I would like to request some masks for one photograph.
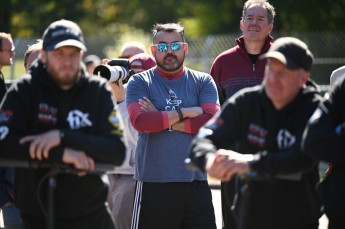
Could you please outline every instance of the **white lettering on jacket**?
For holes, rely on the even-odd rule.
[[[77,129],[88,126],[92,126],[92,122],[88,119],[89,114],[88,113],[84,113],[78,110],[73,110],[68,113],[68,115],[67,120],[69,124],[71,129]]]

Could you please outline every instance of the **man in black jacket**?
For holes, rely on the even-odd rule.
[[[35,229],[46,228],[48,211],[47,202],[48,178],[55,175],[57,185],[55,189],[54,209],[55,228],[81,228],[99,228],[114,229],[113,222],[106,204],[107,188],[100,175],[89,172],[95,169],[95,163],[103,163],[119,165],[124,161],[125,147],[121,139],[122,133],[119,127],[118,117],[112,103],[110,90],[106,89],[106,81],[96,77],[88,77],[86,71],[80,66],[85,47],[82,33],[78,25],[71,21],[65,20],[61,20],[51,23],[43,35],[43,47],[40,53],[39,61],[33,65],[29,76],[22,79],[10,88],[0,108],[0,159],[19,160],[30,162],[38,162],[39,169],[27,169],[17,168],[15,172],[15,203],[20,210],[24,229]],[[61,164],[67,164],[76,169],[76,173],[65,173],[64,170],[42,168],[43,163],[50,164],[61,169]]]
[[[15,206],[13,201],[14,197],[13,192],[13,184],[14,180],[13,173],[14,173],[13,168],[0,168],[0,212],[2,211],[3,218],[4,222],[4,226],[9,229],[15,229],[20,228],[20,214],[18,210]],[[15,48],[13,40],[11,34],[2,32],[0,32],[0,104],[7,91],[6,83],[5,82],[5,78],[1,70],[5,66],[9,66],[13,64],[13,58],[15,54]]]
[[[210,176],[226,181],[233,179],[238,179],[239,188],[234,205],[239,228],[277,228],[284,229],[299,228],[318,229],[318,219],[321,214],[315,187],[319,179],[317,163],[306,155],[302,154],[299,147],[303,131],[307,121],[317,106],[320,97],[315,86],[309,79],[313,57],[306,44],[295,38],[278,38],[266,54],[264,54],[259,58],[267,58],[264,80],[262,85],[244,89],[228,99],[222,107],[222,111],[201,129],[197,137],[192,141],[190,158],[192,165],[208,172]]]
[[[325,178],[320,186],[320,191],[322,198],[325,213],[329,221],[329,229],[336,229],[345,228],[345,220],[344,216],[345,208],[345,152],[345,80],[344,76],[337,79],[333,78],[331,91],[322,102],[311,117],[304,134],[302,144],[303,152],[317,159],[330,162]]]

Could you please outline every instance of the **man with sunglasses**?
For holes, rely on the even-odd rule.
[[[183,65],[185,57],[188,52],[188,45],[185,41],[184,28],[179,24],[169,23],[167,24],[156,24],[153,28],[153,43],[151,51],[156,61],[157,66],[141,73],[132,76],[128,83],[126,96],[127,108],[132,124],[139,133],[136,151],[135,166],[136,170],[134,178],[137,180],[136,193],[132,221],[132,228],[148,229],[157,228],[173,229],[186,228],[211,229],[216,227],[212,198],[205,173],[198,171],[191,171],[186,169],[184,161],[188,154],[188,148],[193,137],[201,126],[209,120],[219,109],[218,98],[215,83],[210,75],[192,70]],[[158,110],[151,111],[152,105]]]

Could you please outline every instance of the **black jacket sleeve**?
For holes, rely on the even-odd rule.
[[[345,119],[345,82],[344,80],[336,86],[330,93],[329,97],[321,103],[310,119],[303,135],[302,148],[303,152],[317,159],[335,163],[345,165],[345,139],[344,132],[340,131],[337,135],[336,129],[343,126]]]
[[[194,167],[204,171],[208,156],[215,153],[219,149],[232,149],[233,142],[236,142],[238,136],[240,136],[235,134],[239,132],[239,121],[236,125],[233,121],[236,120],[238,112],[234,112],[236,108],[233,103],[228,101],[223,106],[221,112],[219,112],[202,127],[199,132],[193,140],[190,146],[188,162],[190,167]]]
[[[20,160],[30,160],[29,153],[29,144],[25,144],[23,145],[19,144],[20,138],[29,134],[30,124],[30,120],[32,116],[29,109],[32,109],[33,104],[28,101],[32,100],[26,83],[20,85],[22,93],[18,93],[18,88],[17,86],[8,91],[3,100],[0,107],[0,157],[5,159]]]
[[[94,102],[99,104],[99,111],[96,123],[92,123],[97,130],[92,133],[86,133],[76,130],[62,130],[64,136],[61,143],[62,146],[84,151],[86,153],[98,162],[107,163],[113,163],[116,165],[121,165],[125,156],[125,146],[122,140],[122,130],[119,124],[119,114],[115,109],[111,97],[111,93],[104,87],[101,91],[100,100]]]

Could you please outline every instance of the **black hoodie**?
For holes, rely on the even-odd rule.
[[[75,85],[68,90],[62,90],[47,73],[45,67],[41,62],[37,62],[31,69],[31,73],[11,86],[0,108],[0,158],[30,161],[29,154],[29,144],[20,145],[18,140],[24,136],[42,133],[54,129],[60,129],[64,134],[60,145],[52,149],[49,153],[48,163],[61,163],[64,147],[83,151],[97,163],[105,163],[119,165],[123,162],[125,154],[125,147],[121,139],[122,133],[119,127],[118,118],[111,99],[111,92],[106,89],[106,82],[96,77],[86,77],[83,68]],[[83,217],[105,205],[107,194],[107,186],[102,180],[100,175],[88,175],[80,177],[72,174],[61,173],[57,175],[57,185],[55,195],[55,208],[56,218],[70,218]],[[23,216],[44,217],[40,202],[45,208],[47,197],[47,178],[42,178],[48,173],[48,169],[15,169],[15,201]],[[42,187],[38,185],[43,182]]]
[[[219,116],[216,116],[200,130],[199,134],[192,143],[190,158],[200,170],[204,168],[207,154],[212,153],[221,148],[233,150],[243,154],[257,154],[256,160],[250,163],[251,170],[258,180],[253,180],[249,183],[250,197],[246,221],[247,228],[302,228],[306,225],[318,225],[318,219],[321,215],[319,201],[316,191],[316,186],[319,180],[317,162],[301,152],[300,143],[305,125],[321,99],[316,86],[312,82],[308,82],[301,90],[295,99],[282,109],[278,111],[267,96],[263,85],[242,90],[226,101]],[[281,177],[292,174],[297,174],[294,180]],[[237,204],[244,199],[240,198]],[[205,137],[200,138],[203,134]]]
[[[345,228],[345,173],[345,105],[345,78],[342,78],[334,87],[328,96],[319,106],[311,118],[304,133],[302,145],[303,151],[314,158],[332,163],[332,166],[326,178],[322,184],[322,192],[324,205],[326,214],[329,219],[330,226],[336,228]]]

